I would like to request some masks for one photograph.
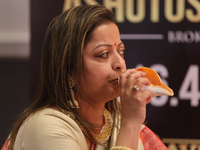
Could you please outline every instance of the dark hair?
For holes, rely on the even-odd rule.
[[[15,139],[18,131],[20,127],[26,118],[31,114],[39,110],[52,106],[57,106],[65,110],[69,111],[73,111],[70,106],[69,102],[72,98],[70,91],[68,78],[72,73],[76,84],[76,92],[79,93],[80,75],[86,76],[85,75],[83,60],[83,50],[85,45],[89,42],[93,32],[95,28],[102,24],[111,22],[115,22],[113,13],[102,5],[83,5],[81,6],[75,7],[64,12],[52,20],[48,28],[45,36],[42,50],[41,63],[41,67],[40,82],[36,99],[31,105],[21,116],[15,124],[11,134],[11,150],[13,150]],[[117,111],[119,112],[120,110],[117,99],[107,102],[106,107],[110,112]],[[79,114],[74,112],[75,115],[83,126],[86,128],[93,141],[96,142],[94,138],[91,130],[88,126],[88,122],[82,118]]]

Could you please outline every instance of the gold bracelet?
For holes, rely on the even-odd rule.
[[[121,146],[120,146],[117,146],[113,147],[109,150],[133,150],[127,147]]]

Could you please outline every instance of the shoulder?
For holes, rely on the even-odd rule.
[[[81,132],[80,128],[79,127],[73,119],[72,119],[68,116],[56,110],[50,108],[46,108],[46,109],[39,111],[30,116],[24,123],[23,125],[22,125],[24,129],[33,129],[36,133],[37,131],[48,132],[64,132],[66,135],[66,131],[77,132]]]
[[[20,129],[17,136],[16,141],[17,142],[21,143],[22,145],[25,143],[31,143],[36,145],[45,146],[45,148],[50,145],[54,143],[52,146],[58,145],[63,146],[61,145],[66,146],[66,142],[67,143],[71,142],[72,146],[74,141],[75,146],[84,146],[85,139],[83,134],[81,130],[74,120],[72,119],[68,116],[56,110],[49,108],[45,109],[37,112],[28,117],[20,128]]]

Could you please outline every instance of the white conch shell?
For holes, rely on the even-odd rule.
[[[161,81],[160,77],[154,70],[147,67],[140,67],[135,70],[140,71],[142,71],[147,73],[146,79],[147,77],[148,79],[151,83],[149,86],[145,85],[142,86],[141,90],[145,90],[147,89],[151,91],[153,97],[158,96],[173,96],[174,94],[172,89],[167,86]]]
[[[152,95],[152,97],[159,96],[173,96],[173,94],[172,94],[168,91],[160,87],[156,86],[151,86],[143,85],[141,89],[143,92],[143,90],[147,90],[147,89],[151,91]]]

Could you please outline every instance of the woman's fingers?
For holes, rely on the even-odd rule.
[[[125,86],[126,89],[132,89],[135,84],[136,84],[136,80],[140,78],[141,76],[142,78],[143,72],[139,71],[141,72],[136,71],[138,72],[133,73],[129,75],[126,82],[127,82]]]
[[[134,86],[137,85],[139,90],[140,89],[141,89],[143,85],[149,85],[152,83],[146,78],[140,77],[136,79]],[[139,91],[137,89],[134,90]]]
[[[151,84],[149,80],[146,77],[145,79],[146,73],[139,71],[131,70],[127,70],[126,72],[121,75],[119,84],[120,84],[121,89],[120,90],[120,97],[122,104],[122,110],[123,118],[125,118],[134,121],[143,122],[145,117],[146,111],[146,104],[150,102],[152,98],[151,92],[149,90],[145,90],[143,91],[139,89],[141,89],[143,85],[149,85]],[[136,86],[135,88],[133,87]]]
[[[122,88],[124,88],[125,85],[128,77],[129,77],[129,75],[137,71],[134,69],[129,69],[124,72],[126,73],[123,73],[120,77],[119,83]]]
[[[120,82],[119,82],[122,89],[125,90],[132,90],[132,89],[135,85],[138,86],[139,90],[141,88],[143,84],[145,85],[149,85],[150,83],[151,82],[147,79],[142,77],[145,77],[146,75],[146,73],[141,71],[136,71],[132,69],[131,70],[127,70],[124,74],[122,74],[120,78]]]

